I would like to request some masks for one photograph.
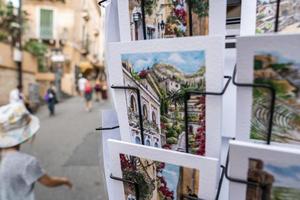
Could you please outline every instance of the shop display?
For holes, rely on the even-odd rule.
[[[238,54],[237,61],[237,82],[242,83],[266,84],[272,86],[276,92],[276,97],[275,108],[273,118],[273,125],[271,141],[275,144],[278,144],[299,147],[300,141],[300,103],[299,92],[300,87],[299,83],[300,77],[300,60],[299,56],[300,46],[300,35],[268,35],[270,36],[248,37],[242,37],[237,40],[237,50]],[[236,138],[245,141],[266,141],[270,115],[270,108],[271,96],[268,90],[260,88],[238,88],[237,93],[238,100],[237,103],[237,134]]]
[[[156,148],[143,146],[114,140],[109,140],[108,142],[111,158],[111,171],[114,176],[123,177],[124,179],[136,182],[139,186],[139,193],[140,199],[153,199],[157,200],[172,199],[185,199],[186,196],[196,197],[209,200],[214,198],[216,185],[218,162],[216,159],[206,158],[178,152],[174,152]],[[114,188],[113,200],[119,200],[136,199],[135,187],[131,184],[113,181],[111,187]]]
[[[224,41],[222,37],[195,37],[191,38],[182,38],[163,40],[158,40],[111,44],[109,50],[109,70],[110,84],[117,86],[129,86],[138,88],[140,91],[144,133],[144,139],[145,145],[165,148],[180,151],[185,151],[186,145],[185,134],[184,111],[184,97],[187,91],[195,90],[206,91],[221,91],[223,86],[222,84],[223,76],[223,61],[224,63],[223,51]],[[191,96],[188,102],[188,128],[189,152],[195,154],[218,158],[219,156],[221,140],[221,106],[222,98],[219,96]],[[138,97],[136,91],[132,90],[114,90],[113,95],[121,129],[122,140],[140,144],[142,139],[140,132],[138,101]]]
[[[294,200],[299,199],[300,193],[300,182],[299,178],[300,174],[300,151],[297,149],[293,149],[275,146],[235,141],[230,142],[229,171],[229,176],[235,178],[252,182],[264,185],[264,187],[257,187],[257,186],[231,182],[230,185],[230,195],[229,199],[234,200],[244,200],[248,199],[255,200],[266,199],[275,200],[279,199],[290,200]]]
[[[119,16],[121,37],[121,41],[139,40],[150,39],[170,38],[191,36],[215,34],[225,35],[225,13],[226,8],[224,0],[215,1],[211,0],[197,1],[199,0],[164,0],[160,1],[152,0],[119,0]]]
[[[300,0],[283,0],[279,1],[275,0],[255,0],[249,1],[242,2],[242,14],[241,31],[242,35],[256,34],[267,33],[274,33],[275,29],[277,7],[277,3],[280,2],[279,11],[279,17],[278,32],[287,33],[300,33]]]

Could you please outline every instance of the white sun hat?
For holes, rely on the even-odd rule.
[[[0,148],[8,148],[16,146],[25,142],[36,134],[40,127],[40,123],[38,118],[30,114],[25,107],[23,103],[12,103],[7,105],[0,107]]]

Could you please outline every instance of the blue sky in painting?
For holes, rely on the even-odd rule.
[[[198,71],[201,67],[205,66],[205,53],[202,49],[202,51],[189,51],[173,52],[143,53],[127,54],[123,54],[122,57],[122,61],[128,61],[133,65],[134,71],[139,72],[144,69],[150,68],[156,63],[169,64],[174,66],[178,69],[186,74],[192,74]]]
[[[179,166],[166,163],[165,164],[165,168],[162,172],[162,176],[165,177],[166,183],[167,181],[167,187],[171,190],[169,191],[174,191],[174,195],[175,199],[173,200],[176,200],[177,186],[179,179],[180,172],[179,171],[180,167]]]
[[[300,189],[300,166],[283,164],[277,164],[265,163],[265,165],[264,170],[270,173],[275,177],[275,181],[274,185],[277,186],[293,188]]]

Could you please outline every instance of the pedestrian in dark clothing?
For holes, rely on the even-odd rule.
[[[46,94],[45,99],[47,102],[50,116],[54,116],[55,114],[55,104],[57,103],[57,99],[55,89],[52,83],[49,89],[48,89]]]

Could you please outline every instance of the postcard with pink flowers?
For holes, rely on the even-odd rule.
[[[119,0],[118,4],[119,10],[119,21],[120,25],[121,41],[152,39],[169,38],[217,34],[224,35],[225,33],[225,18],[226,8],[224,0],[201,0],[203,1],[195,0],[127,0]]]
[[[112,175],[134,182],[137,184],[139,191],[136,191],[136,187],[134,185],[117,181],[113,181],[111,187],[114,188],[113,200],[134,200],[139,194],[139,199],[148,200],[160,200],[171,199],[175,200],[184,199],[199,198],[208,200],[212,200],[215,196],[215,192],[217,176],[218,159],[206,158],[178,152],[174,152],[156,148],[143,146],[114,140],[109,140],[108,142],[111,158],[110,167]]]

